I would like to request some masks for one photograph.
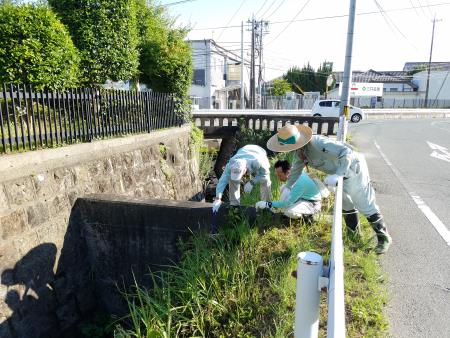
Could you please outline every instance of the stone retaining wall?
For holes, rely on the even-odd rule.
[[[190,127],[186,126],[142,135],[75,145],[54,149],[0,156],[0,337],[43,337],[58,336],[58,332],[76,321],[70,309],[87,307],[83,302],[87,297],[71,300],[74,304],[63,303],[64,296],[58,293],[64,289],[64,278],[55,279],[62,247],[68,236],[67,230],[71,210],[77,198],[90,194],[107,194],[143,198],[162,198],[176,200],[188,200],[196,197],[201,190],[201,183],[197,175],[198,169],[198,158],[190,151]]]

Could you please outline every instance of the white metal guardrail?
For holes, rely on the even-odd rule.
[[[338,185],[336,189],[334,209],[332,233],[331,250],[329,264],[328,305],[327,332],[327,338],[346,338],[345,319],[344,288],[344,271],[343,250],[342,227],[342,204],[343,180],[341,176],[338,181]]]
[[[328,267],[324,267],[322,256],[313,252],[302,252],[298,254],[296,299],[295,316],[294,338],[317,338],[318,334],[320,295],[321,288],[327,287],[328,294],[327,301],[328,305],[327,326],[327,338],[346,338],[344,283],[344,269],[342,227],[342,210],[343,178],[339,177],[335,193],[335,199],[333,217],[331,248]],[[346,124],[343,116],[340,118],[338,138],[342,135],[345,139]]]

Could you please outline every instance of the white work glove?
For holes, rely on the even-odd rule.
[[[218,211],[222,203],[221,199],[215,199],[212,204],[212,209],[213,213],[219,212]]]
[[[252,191],[253,187],[253,186],[251,182],[247,182],[244,186],[244,192],[246,193],[250,193]]]
[[[330,186],[334,187],[337,186],[338,178],[342,176],[335,174],[327,176],[324,180],[324,184]]]
[[[256,201],[255,208],[258,209],[263,209],[268,208],[268,202],[264,201],[258,201],[257,203]]]

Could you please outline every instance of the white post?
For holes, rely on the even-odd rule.
[[[323,268],[323,259],[319,254],[312,252],[302,252],[298,254],[296,298],[295,319],[295,323],[294,338],[318,338],[319,313],[320,295],[319,281]]]

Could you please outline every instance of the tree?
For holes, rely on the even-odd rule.
[[[287,80],[283,79],[275,79],[273,82],[273,87],[271,91],[271,94],[275,96],[282,96],[284,95],[288,92],[292,90],[291,87],[291,85]]]
[[[326,80],[328,75],[332,73],[332,63],[324,61],[321,65],[317,71],[317,73],[314,69],[309,63],[301,68],[295,66],[288,70],[286,74],[283,75],[283,78],[287,80],[292,86],[293,90],[298,93],[311,91],[315,91],[324,92],[326,89]]]
[[[31,84],[38,89],[44,88],[55,89],[60,89],[73,86],[77,84],[79,69],[78,70],[79,57],[67,30],[48,7],[27,5],[15,6],[8,4],[0,5],[0,82],[21,83]]]
[[[323,93],[323,92],[327,91],[327,84],[326,84],[328,76],[332,73],[333,63],[331,62],[324,61],[320,66],[317,71],[316,74],[316,81],[319,91]]]
[[[84,82],[95,85],[103,84],[107,79],[115,81],[132,79],[137,74],[138,60],[136,14],[135,0],[48,0],[49,3],[59,15],[61,19],[68,27],[76,47],[79,49],[81,57],[81,67]]]
[[[182,29],[174,28],[174,20],[167,15],[164,8],[160,6],[156,6],[143,0],[136,0],[138,10],[137,13],[137,19],[139,30],[139,48],[141,52],[140,56],[139,71],[139,80],[147,85],[155,91],[175,93],[178,97],[185,97],[192,81],[192,56],[189,44],[184,40],[188,31]]]

